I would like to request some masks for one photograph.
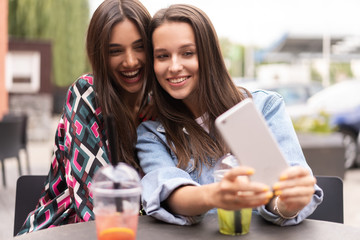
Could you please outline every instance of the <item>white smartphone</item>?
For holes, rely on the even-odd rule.
[[[236,105],[218,117],[215,122],[216,127],[219,131],[225,142],[230,149],[232,154],[236,157],[241,165],[249,166],[255,169],[255,174],[251,176],[251,180],[267,184],[271,187],[279,179],[281,172],[287,168],[288,164],[279,147],[277,142],[269,128],[262,114],[257,109],[251,98],[247,98]]]

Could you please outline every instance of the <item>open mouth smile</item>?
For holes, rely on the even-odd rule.
[[[140,70],[141,69],[136,69],[138,70],[128,71],[122,71],[120,72],[122,76],[129,78],[133,78],[137,76],[139,74]]]
[[[141,78],[142,74],[142,70],[140,67],[139,69],[128,71],[121,71],[119,72],[120,78],[124,81],[128,83],[134,83],[138,82]]]
[[[177,78],[169,78],[168,80],[169,82],[174,84],[178,84],[183,82],[189,78],[191,77],[179,77]]]

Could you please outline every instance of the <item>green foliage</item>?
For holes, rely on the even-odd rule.
[[[330,78],[332,83],[338,82],[339,80],[353,77],[353,74],[351,70],[351,66],[350,63],[341,62],[337,62],[335,63],[331,63],[330,66]]]
[[[229,57],[229,54],[232,43],[228,38],[220,38],[219,41],[221,50],[224,58],[227,57],[225,58]]]
[[[310,72],[312,81],[322,82],[322,77],[320,73],[313,67],[311,67],[311,74]]]
[[[54,84],[61,87],[70,85],[78,76],[85,72],[89,71],[88,63],[86,59],[85,44],[85,39],[87,27],[89,20],[89,11],[88,0],[9,0],[9,36],[15,38],[51,40],[52,44],[53,65],[52,70]]]
[[[240,77],[244,75],[243,71],[244,67],[245,58],[244,54],[245,50],[243,45],[232,43],[229,39],[225,38],[220,38],[220,47],[222,51],[223,56],[226,62],[230,75],[233,76]]]
[[[316,116],[307,116],[301,117],[298,119],[293,120],[293,124],[296,131],[299,132],[303,132],[322,133],[329,133],[334,131],[335,129],[332,128],[330,124],[330,115],[323,111]]]
[[[230,57],[232,59],[232,63],[230,68],[229,71],[232,77],[233,76],[243,76],[244,74],[244,67],[245,59],[244,54],[245,50],[243,46],[239,44],[233,44],[231,48]]]

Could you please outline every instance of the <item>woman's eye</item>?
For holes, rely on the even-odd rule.
[[[144,45],[143,44],[140,44],[133,46],[134,51],[141,52],[145,51],[144,50]]]
[[[166,58],[168,55],[164,54],[160,54],[162,55],[158,55],[154,56],[157,57],[155,58],[161,60]]]
[[[109,53],[111,54],[109,55],[117,55],[121,53],[123,51],[120,49],[110,49]]]
[[[194,52],[190,51],[186,51],[184,54],[184,56],[190,56],[194,55]]]
[[[144,49],[144,45],[142,44],[140,45],[134,46],[134,49]]]

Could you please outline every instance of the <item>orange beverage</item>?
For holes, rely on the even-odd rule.
[[[91,188],[93,193],[94,201],[94,208],[97,236],[98,240],[113,240],[117,239],[122,240],[135,240],[136,236],[140,203],[141,186],[140,182],[140,178],[137,172],[130,166],[124,163],[120,163],[115,166],[111,165],[107,165],[99,169],[94,176]]]
[[[98,240],[136,240],[136,233],[138,221],[138,214],[130,214],[116,212],[112,214],[96,214],[96,224],[97,234]]]

